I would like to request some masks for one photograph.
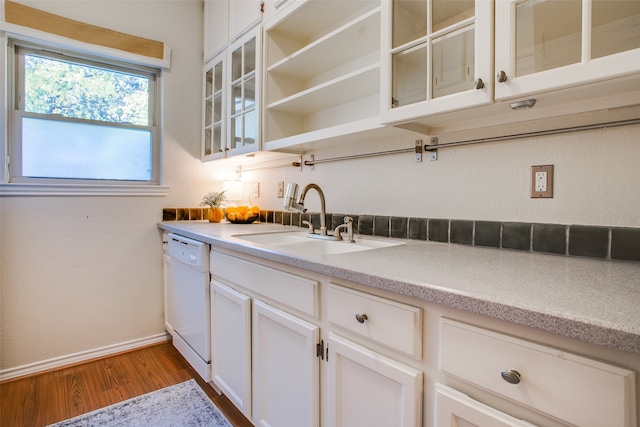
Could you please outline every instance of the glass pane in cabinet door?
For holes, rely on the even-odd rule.
[[[249,112],[244,115],[244,145],[255,144],[256,140],[256,114],[255,110]]]
[[[230,126],[231,132],[229,144],[229,149],[234,149],[241,144],[242,132],[242,120],[241,116],[231,118],[230,122]]]
[[[206,129],[204,135],[204,155],[211,155],[212,153],[212,133],[211,129]]]
[[[218,94],[214,96],[213,101],[213,122],[215,123],[220,122],[220,121],[222,117],[221,113],[222,107],[222,94]]]
[[[244,85],[244,110],[246,111],[255,108],[255,77],[250,77],[252,78],[247,79]]]
[[[212,109],[213,107],[212,100],[210,99],[206,101],[205,112],[205,126],[209,127],[212,123],[212,116],[213,114]]]
[[[427,1],[423,0],[394,0],[392,12],[393,16],[392,20],[392,44],[394,48],[420,38],[426,36],[427,32]]]
[[[217,64],[216,64],[214,68],[214,92],[219,92],[222,88],[222,64],[221,62]]]
[[[222,126],[218,125],[213,127],[212,153],[213,152],[214,153],[222,152],[223,143],[222,142],[222,138],[221,127]]]
[[[248,42],[244,44],[244,71],[243,75],[249,74],[255,70],[256,46],[256,39],[254,38]]]
[[[211,96],[213,92],[213,70],[209,69],[211,70],[207,70],[205,80],[205,97],[208,97],[207,98]]]
[[[237,83],[232,86],[232,104],[231,106],[232,112],[230,113],[235,114],[242,112],[242,87],[241,83]]]
[[[427,84],[427,45],[424,44],[399,52],[393,55],[393,91],[392,95],[393,99],[393,107],[398,107],[426,100]]]
[[[447,34],[434,40],[432,51],[433,58],[432,65],[433,98],[439,97],[473,89],[474,73],[474,28],[471,26],[449,34]]]
[[[449,0],[434,0],[432,3],[432,32],[435,32],[467,19],[475,16],[475,0],[457,0],[453,1]]]
[[[232,61],[231,68],[232,69],[231,76],[232,81],[239,79],[242,75],[242,47],[241,47],[233,51],[231,61]]]
[[[581,0],[528,0],[516,5],[516,76],[522,76],[581,62],[581,40],[582,4]]]
[[[613,0],[609,1],[601,0],[594,0],[592,4],[591,35],[592,33],[591,58],[597,58],[634,49],[640,48],[640,1],[636,0]]]

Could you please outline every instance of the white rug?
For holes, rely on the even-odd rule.
[[[123,426],[134,427],[204,426],[213,427],[232,427],[231,425],[196,382],[194,379],[140,396],[51,425],[55,427],[69,426],[76,427],[119,427]]]

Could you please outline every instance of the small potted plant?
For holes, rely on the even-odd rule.
[[[213,191],[206,194],[203,198],[199,206],[208,206],[208,218],[209,222],[220,223],[224,216],[224,212],[221,207],[227,200],[225,195],[226,189],[225,191],[217,192]]]

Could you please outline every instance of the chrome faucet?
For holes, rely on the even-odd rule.
[[[297,195],[298,187],[297,183],[288,183],[284,204],[284,209],[290,211],[302,213],[306,212],[307,210],[304,206],[304,200],[307,193],[310,189],[315,189],[319,195],[321,204],[320,225],[320,236],[327,236],[326,217],[326,209],[325,198],[323,192],[319,186],[313,183],[311,183],[305,186],[298,202],[295,201]],[[310,222],[304,221],[309,226],[310,236],[313,235],[313,226]]]

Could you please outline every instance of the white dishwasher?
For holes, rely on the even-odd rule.
[[[211,378],[210,296],[209,245],[198,241],[174,234],[168,234],[168,248],[171,259],[171,285],[168,298],[168,303],[172,314],[173,338],[173,344],[178,350],[205,381],[209,382]]]

